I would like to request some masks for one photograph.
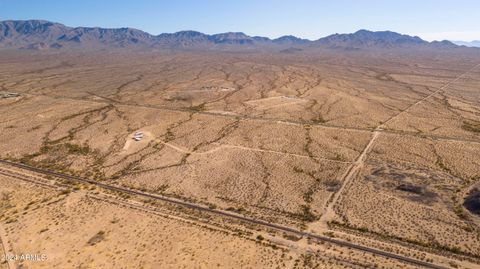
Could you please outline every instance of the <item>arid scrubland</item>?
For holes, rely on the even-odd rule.
[[[407,256],[411,248],[411,257],[449,267],[472,268],[480,261],[480,204],[478,192],[480,184],[480,56],[468,50],[453,50],[440,54],[430,52],[386,51],[370,52],[312,49],[293,53],[227,52],[163,52],[60,53],[14,52],[0,54],[0,157],[4,160],[89,179],[106,184],[174,198],[222,211],[230,212],[377,248]],[[307,237],[293,239],[278,232],[267,231],[252,224],[228,224],[228,217],[214,222],[215,217],[188,218],[189,213],[129,196],[120,196],[89,185],[77,185],[2,165],[0,171],[0,199],[1,225],[5,228],[10,247],[17,252],[40,252],[49,254],[47,263],[18,263],[28,268],[312,268],[366,267],[404,268],[412,265],[346,248],[312,242]],[[138,131],[145,135],[138,141],[132,139]]]

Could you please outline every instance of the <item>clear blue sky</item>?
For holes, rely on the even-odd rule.
[[[13,19],[43,19],[62,23],[71,26],[133,27],[155,34],[185,30],[195,30],[210,34],[231,31],[240,31],[250,35],[257,35],[273,37],[289,34],[311,39],[317,39],[332,33],[344,33],[353,32],[359,29],[380,30],[390,30],[410,34],[415,34],[429,40],[436,39],[465,40],[480,39],[480,1],[476,0],[307,0],[222,0],[172,0],[168,1],[156,0],[0,0],[0,20]]]

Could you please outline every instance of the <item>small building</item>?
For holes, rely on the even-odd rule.
[[[4,91],[0,91],[0,99],[4,99],[13,98],[19,97],[20,95],[19,93],[9,92]]]
[[[139,140],[143,139],[144,135],[142,132],[135,132],[133,139],[136,141],[141,141]]]

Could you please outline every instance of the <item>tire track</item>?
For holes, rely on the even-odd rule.
[[[374,132],[375,128],[371,128],[353,127],[334,125],[317,122],[294,120],[287,120],[280,118],[264,118],[260,116],[235,115],[211,111],[203,111],[190,108],[177,108],[160,105],[144,105],[120,101],[99,95],[91,95],[104,100],[96,100],[64,96],[53,96],[46,94],[27,94],[34,96],[42,96],[55,99],[60,99],[80,101],[91,103],[115,104],[115,106],[136,107],[151,109],[179,112],[184,112],[202,115],[206,115],[216,117],[239,119],[245,121],[267,122],[280,124],[304,126],[307,125],[316,126],[328,129],[367,132]],[[427,134],[419,134],[415,132],[387,129],[380,129],[382,128],[375,130],[377,131],[383,133],[406,135],[418,137],[461,142],[480,143],[480,140],[476,139],[459,138],[439,135]]]
[[[332,195],[329,200],[327,205],[324,210],[324,215],[323,213],[318,223],[323,229],[328,221],[332,219],[335,215],[334,208],[338,200],[342,195],[346,188],[350,185],[352,180],[359,170],[363,167],[366,155],[383,129],[381,128],[389,122],[407,111],[411,108],[417,105],[431,97],[436,94],[446,89],[453,83],[454,83],[478,67],[480,64],[477,64],[468,70],[464,72],[448,82],[437,90],[405,108],[395,115],[391,117],[386,121],[377,126],[373,131],[373,135],[369,142],[365,147],[363,151],[356,160],[342,177],[342,181],[343,183],[339,190]]]
[[[198,152],[183,148],[167,142],[157,139],[156,141],[165,145],[177,151],[185,154],[200,155],[205,155],[212,154],[223,149],[237,149],[250,151],[276,154],[310,159],[326,161],[338,163],[345,163],[349,164],[353,162],[335,160],[319,157],[313,157],[311,156],[292,153],[282,152],[273,150],[254,148],[242,146],[225,144],[218,143],[216,142],[211,144],[216,145],[220,145],[216,147],[207,151],[202,152]]]
[[[477,64],[470,69],[455,78],[455,79],[451,80],[437,90],[433,92],[402,110],[398,113],[387,120],[377,127],[376,129],[381,129],[387,124],[391,121],[398,117],[409,110],[413,107],[419,104],[438,93],[443,91],[449,87],[452,84],[461,79],[466,75],[471,72],[475,69],[480,66],[480,64]]]

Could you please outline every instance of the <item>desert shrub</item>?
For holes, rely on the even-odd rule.
[[[340,188],[341,184],[341,182],[337,180],[333,179],[329,179],[324,182],[324,184],[327,188],[327,191],[336,191]]]
[[[302,205],[301,208],[301,212],[297,214],[297,217],[303,221],[310,222],[312,222],[318,219],[318,217],[311,212],[311,210],[310,206],[306,205]]]
[[[79,145],[70,143],[66,143],[64,144],[68,152],[68,153],[73,154],[85,155],[91,152],[91,151],[88,145]]]
[[[88,240],[87,244],[91,246],[92,246],[104,240],[105,238],[105,232],[103,231],[99,231],[98,233],[93,236],[93,237]]]
[[[190,109],[194,111],[204,111],[205,109],[205,104],[203,103],[195,106],[191,106]]]
[[[463,129],[471,132],[480,133],[480,122],[476,121],[464,121],[462,127]]]

